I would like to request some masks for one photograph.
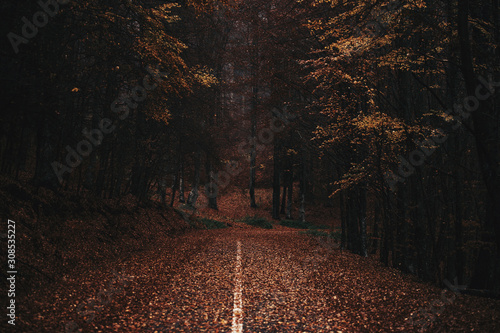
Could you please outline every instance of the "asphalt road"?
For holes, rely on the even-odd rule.
[[[383,267],[375,258],[364,258],[339,249],[291,229],[279,226],[270,231],[236,224],[231,228],[219,230],[196,230],[167,239],[110,266],[100,266],[51,286],[46,291],[21,300],[21,304],[32,302],[32,310],[23,311],[19,321],[20,332],[213,332],[235,333],[252,332],[331,332],[335,333],[360,332],[498,332],[498,301],[464,296],[423,283],[392,268]]]
[[[177,245],[175,253],[157,253],[157,257],[152,260],[145,259],[142,274],[132,275],[133,281],[112,305],[103,310],[92,323],[97,330],[122,332],[127,331],[156,332],[332,332],[334,319],[328,316],[329,311],[322,290],[315,287],[312,276],[317,276],[317,267],[328,253],[320,249],[312,251],[306,237],[294,231],[229,228],[225,230],[193,234],[181,237],[182,245]]]

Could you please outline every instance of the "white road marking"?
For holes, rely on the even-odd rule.
[[[242,279],[241,256],[241,243],[238,239],[237,244],[237,250],[235,272],[235,278],[234,301],[233,314],[232,329],[232,333],[243,333],[243,312],[242,289]]]

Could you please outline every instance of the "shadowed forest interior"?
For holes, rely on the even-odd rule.
[[[421,326],[404,327],[404,331],[495,331],[500,328],[500,63],[499,59],[500,21],[499,0],[371,0],[349,1],[319,0],[178,0],[101,0],[67,1],[1,1],[0,104],[0,198],[2,262],[9,262],[7,219],[16,221],[17,315],[26,332],[77,331],[62,322],[72,319],[87,331],[148,331],[144,326],[113,327],[111,316],[104,319],[76,319],[75,311],[49,309],[49,298],[29,303],[30,294],[49,295],[48,286],[66,286],[67,278],[79,286],[86,271],[110,272],[116,264],[134,260],[137,251],[149,251],[159,244],[178,244],[177,237],[192,237],[203,248],[221,229],[263,232],[289,232],[300,242],[327,242],[347,261],[407,278],[431,288],[452,288],[465,303],[474,300],[483,317],[465,317],[455,322],[425,318]],[[336,323],[335,332],[400,332],[405,324],[374,324],[356,317],[362,324]],[[302,331],[297,328],[259,328],[263,332]],[[62,292],[69,310],[81,302]],[[221,331],[230,327],[230,320],[214,319]],[[408,318],[420,307],[411,305],[402,316]],[[242,240],[242,261],[250,247]],[[190,330],[176,328],[157,328],[161,332]],[[40,313],[60,313],[57,321]],[[4,280],[10,276],[4,268],[0,274]],[[98,294],[88,291],[82,299]],[[306,325],[303,331],[318,332]]]

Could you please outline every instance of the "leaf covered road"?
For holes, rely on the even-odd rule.
[[[220,230],[199,230],[169,239],[152,251],[146,251],[120,264],[118,268],[127,283],[112,294],[105,294],[110,302],[99,302],[99,287],[113,280],[112,275],[98,271],[88,273],[85,283],[78,279],[51,291],[35,318],[26,332],[46,332],[63,331],[68,322],[74,321],[83,332],[337,332],[413,332],[428,331],[439,332],[479,330],[483,332],[494,332],[498,325],[500,301],[457,295],[452,302],[443,304],[439,313],[429,311],[429,305],[440,298],[442,290],[422,283],[393,269],[384,268],[376,261],[341,251],[291,229],[280,227],[270,230],[234,227]],[[236,267],[238,242],[240,243],[240,268]],[[242,331],[233,316],[239,317],[241,307]],[[411,318],[412,313],[420,313],[416,318]]]
[[[321,291],[310,285],[311,269],[316,263],[310,260],[303,260],[299,245],[308,246],[304,241],[304,237],[292,231],[263,231],[256,229],[215,231],[210,234],[196,237],[191,235],[187,238],[191,243],[176,251],[176,256],[186,258],[178,267],[175,274],[164,274],[172,269],[159,252],[149,268],[150,274],[139,275],[122,299],[126,304],[110,313],[103,313],[100,320],[95,320],[94,324],[104,331],[114,331],[118,332],[140,330],[150,332],[237,332],[232,328],[234,302],[237,242],[241,241],[241,278],[243,321],[243,332],[329,332],[333,327],[333,318],[329,319],[325,317],[326,305]],[[197,237],[207,237],[204,240]]]

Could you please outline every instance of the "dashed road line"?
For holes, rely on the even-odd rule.
[[[242,279],[241,256],[241,241],[237,240],[237,245],[236,262],[235,269],[235,277],[234,300],[233,314],[232,329],[232,333],[243,333],[243,311],[242,288]]]

